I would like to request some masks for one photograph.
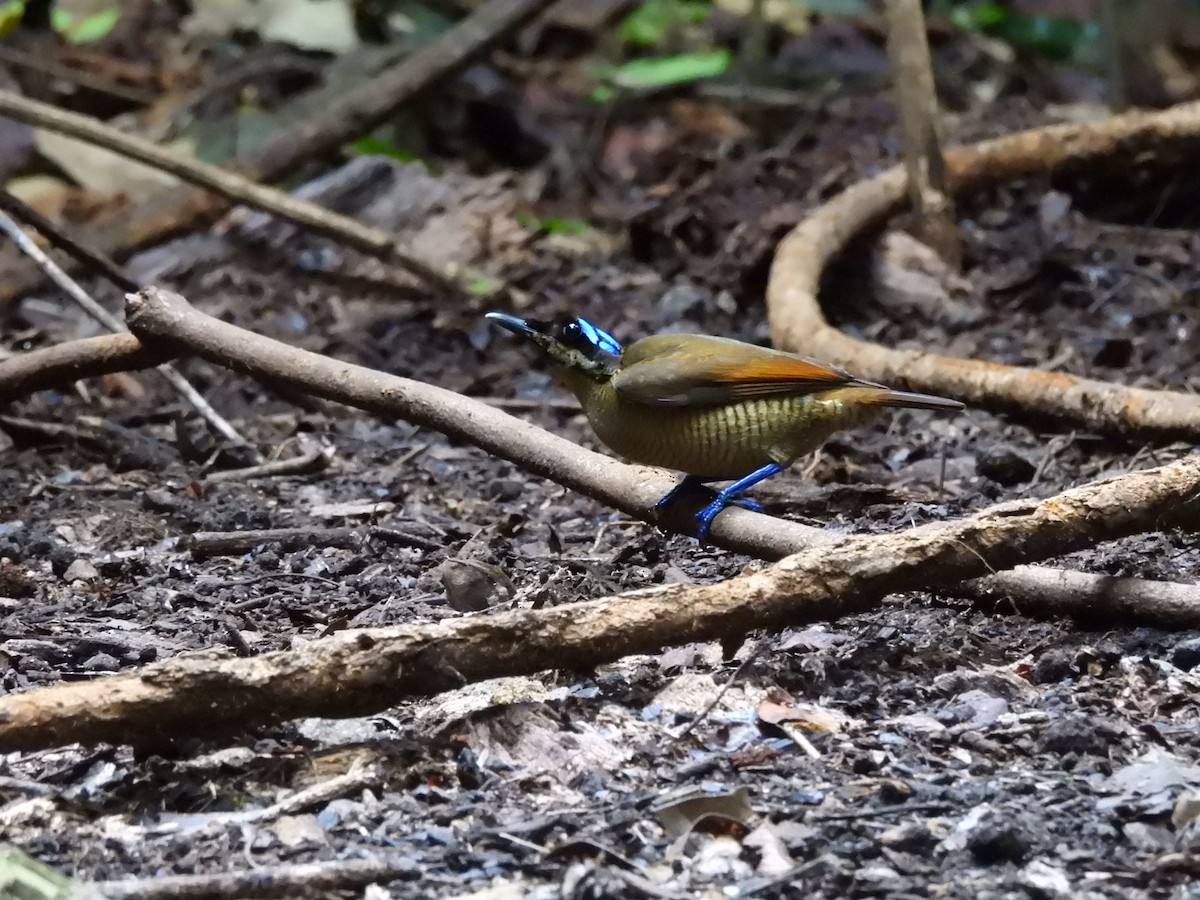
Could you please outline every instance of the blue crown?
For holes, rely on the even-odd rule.
[[[583,334],[589,342],[599,349],[607,353],[618,356],[623,352],[620,344],[613,336],[584,319],[577,316],[576,321]]]

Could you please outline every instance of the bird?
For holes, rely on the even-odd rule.
[[[953,399],[898,390],[855,377],[845,370],[800,356],[723,337],[698,334],[665,334],[643,337],[625,348],[610,334],[580,316],[555,322],[523,318],[503,312],[488,312],[485,318],[534,344],[548,360],[555,376],[576,396],[597,438],[611,450],[633,462],[683,472],[685,477],[655,505],[659,514],[684,494],[715,482],[728,482],[694,515],[693,536],[706,541],[713,519],[730,504],[761,512],[761,505],[741,495],[752,486],[785,470],[791,463],[821,446],[833,433],[871,423],[890,407],[958,411],[965,405]]]

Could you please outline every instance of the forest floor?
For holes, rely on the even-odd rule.
[[[83,881],[203,873],[397,853],[412,862],[384,887],[394,896],[661,897],[883,897],[1195,897],[1197,830],[1171,826],[1178,797],[1200,786],[1200,635],[1086,622],[1044,621],[921,594],[891,597],[880,611],[805,629],[752,637],[742,646],[692,645],[599,668],[478,684],[362,719],[300,721],[220,744],[190,741],[150,757],[119,747],[71,748],[0,756],[0,832],[29,855]],[[657,531],[440,435],[270,390],[204,363],[183,361],[183,371],[268,454],[329,450],[329,465],[313,475],[204,483],[209,470],[234,466],[151,376],[108,379],[72,393],[42,393],[5,411],[0,485],[0,689],[12,691],[104,675],[199,648],[249,655],[313,640],[338,629],[441,619],[481,605],[557,605],[663,582],[714,582],[761,563]],[[825,104],[789,150],[729,159],[679,149],[649,190],[605,197],[611,220],[563,201],[559,211],[594,222],[582,235],[531,230],[516,215],[528,172],[428,175],[409,165],[356,166],[375,182],[371,207],[343,211],[395,224],[419,246],[463,245],[526,293],[538,318],[583,314],[624,340],[677,329],[766,340],[761,294],[773,244],[804,210],[889,158],[897,134],[886,97],[867,94]],[[1200,388],[1200,182],[1193,172],[1094,169],[1001,187],[963,200],[965,284],[954,306],[889,308],[867,295],[873,247],[858,248],[831,274],[822,299],[840,327],[882,342],[1157,387]],[[585,421],[524,347],[485,326],[481,309],[446,308],[394,271],[316,238],[240,217],[214,233],[183,238],[133,258],[130,271],[181,292],[201,309],[290,343],[509,405],[539,424],[596,447]],[[1004,499],[1047,496],[1072,485],[1183,456],[1186,445],[1142,446],[970,410],[959,417],[906,411],[830,442],[816,458],[754,491],[769,513],[837,531],[884,531],[960,515]],[[1111,543],[1060,561],[1092,572],[1196,582],[1200,550],[1186,534],[1163,533]],[[178,546],[192,532],[348,526],[362,532],[354,546],[268,544],[234,556],[199,556]],[[26,299],[5,326],[10,347],[25,329],[62,338],[83,327],[47,295]],[[1054,118],[1018,104],[962,117],[954,136],[996,133]],[[433,190],[438,217],[396,214],[415,195]],[[336,783],[314,803],[288,802],[299,790]]]

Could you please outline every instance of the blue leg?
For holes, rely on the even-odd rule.
[[[730,504],[745,505],[744,501],[739,502],[738,495],[758,483],[783,471],[787,467],[778,463],[769,463],[718,491],[716,498],[701,510],[696,517],[696,536],[701,542],[705,540],[712,522],[718,513]]]

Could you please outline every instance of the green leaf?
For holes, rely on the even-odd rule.
[[[69,43],[82,44],[96,41],[108,34],[119,19],[119,10],[115,8],[106,9],[80,18],[73,17],[68,13],[56,7],[52,13],[52,25]]]
[[[1099,30],[1095,24],[1061,17],[1038,15],[1010,15],[999,26],[987,30],[992,34],[1019,48],[1026,49],[1055,59],[1066,60],[1075,57],[1084,45],[1099,38]]]
[[[375,136],[368,135],[360,138],[350,143],[349,148],[354,155],[380,155],[387,156],[402,162],[417,162],[421,159],[412,152],[405,150],[386,140]]]
[[[590,231],[592,226],[584,220],[575,218],[553,217],[547,217],[543,218],[524,211],[516,211],[513,216],[522,226],[530,230],[550,234],[581,234]]]
[[[466,284],[466,289],[470,295],[485,297],[494,294],[504,287],[503,282],[486,275],[477,274],[472,276]]]
[[[705,21],[711,11],[710,5],[696,0],[648,0],[624,18],[618,26],[617,35],[625,43],[646,47],[658,45],[672,30],[686,25]]]
[[[24,13],[25,4],[19,0],[11,0],[11,2],[0,3],[0,36],[8,34],[11,30],[19,25]]]
[[[617,86],[629,88],[648,88],[683,83],[718,76],[726,72],[730,66],[732,55],[726,48],[714,50],[680,54],[671,56],[633,60],[618,67],[611,73],[610,80]]]

